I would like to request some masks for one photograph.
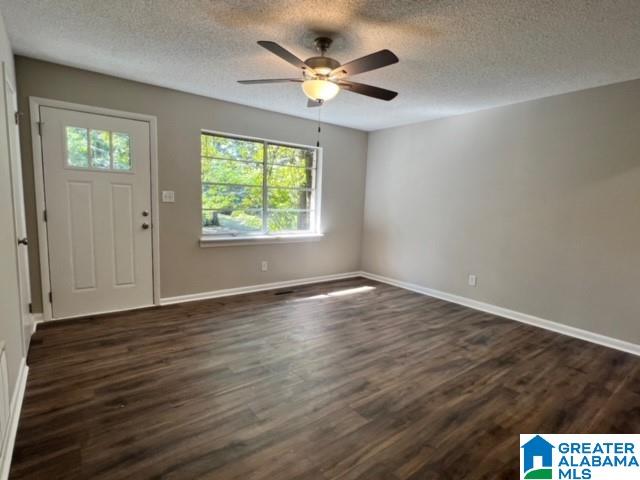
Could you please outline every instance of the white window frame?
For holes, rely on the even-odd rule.
[[[229,245],[244,245],[290,243],[294,243],[320,240],[323,236],[321,225],[322,176],[323,154],[322,147],[300,144],[263,138],[217,131],[202,129],[198,138],[199,142],[202,142],[202,135],[220,136],[240,140],[298,148],[309,149],[315,151],[315,170],[312,185],[312,192],[314,208],[313,216],[310,220],[310,229],[306,231],[296,232],[268,233],[263,231],[254,233],[233,234],[225,233],[205,233],[201,222],[200,230],[201,234],[200,241],[200,247],[215,247]],[[202,197],[202,178],[201,180],[200,205],[201,219],[203,210]],[[263,202],[263,216],[267,210],[266,198]],[[202,155],[200,154],[199,161],[202,169]],[[266,197],[268,191],[264,190],[262,194]],[[267,183],[265,178],[263,185]],[[266,156],[263,161],[267,161]]]

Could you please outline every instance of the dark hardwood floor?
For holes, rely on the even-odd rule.
[[[31,367],[11,471],[11,479],[261,479],[465,480],[518,478],[519,433],[640,433],[640,358],[364,279],[354,279],[295,288],[293,292],[267,292],[39,326],[28,360]]]

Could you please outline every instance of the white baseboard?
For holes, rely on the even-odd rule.
[[[25,392],[26,388],[28,373],[29,369],[24,359],[21,362],[20,370],[15,389],[12,396],[10,410],[9,426],[6,439],[2,447],[2,457],[0,468],[0,480],[7,480],[9,476],[13,451],[15,443],[19,420]]]
[[[454,303],[544,329],[636,355],[640,356],[640,345],[560,323],[484,302],[411,283],[363,271],[354,271],[344,273],[302,278],[300,279],[260,284],[255,285],[161,298],[160,305],[167,305],[243,294],[338,280],[357,277],[359,276],[391,285],[422,294]]]
[[[243,287],[232,288],[170,297],[160,298],[160,305],[166,305],[230,296],[269,290],[292,287],[302,285],[332,281],[356,277],[361,275],[360,271],[350,272],[312,277],[308,277],[294,280],[266,283]]]
[[[36,332],[38,325],[39,324],[44,322],[44,318],[43,313],[34,313],[36,314],[32,314],[32,328],[31,335],[32,335]]]
[[[640,345],[581,329],[506,308],[482,302],[465,297],[432,289],[415,284],[394,279],[363,271],[359,272],[362,277],[388,284],[433,297],[513,320],[593,343],[640,356]]]

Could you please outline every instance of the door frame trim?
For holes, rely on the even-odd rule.
[[[49,107],[86,113],[117,117],[125,119],[143,121],[149,123],[150,142],[151,217],[152,225],[152,267],[153,305],[160,305],[160,237],[159,208],[158,160],[157,141],[157,116],[136,113],[31,96],[29,100],[31,137],[32,143],[35,192],[41,279],[43,314],[43,321],[62,319],[63,317],[53,319],[52,305],[49,301],[48,295],[51,290],[51,283],[49,267],[49,255],[47,225],[44,219],[44,211],[46,207],[44,184],[44,172],[42,144],[38,126],[40,119],[40,107]]]
[[[5,117],[6,125],[7,143],[11,192],[11,200],[14,234],[14,241],[19,237],[17,216],[24,216],[25,230],[27,221],[24,200],[24,186],[22,166],[22,155],[20,149],[20,143],[19,128],[17,131],[18,135],[15,139],[17,151],[12,152],[11,139],[17,132],[13,129],[19,127],[13,123],[10,101],[15,102],[16,111],[18,107],[18,100],[16,87],[9,75],[6,63],[2,61],[2,74],[3,84],[1,90],[5,104],[5,112],[1,112]],[[23,308],[23,301],[26,294],[23,290],[22,282],[24,274],[30,286],[30,276],[29,267],[27,263],[27,271],[23,272],[21,267],[20,248],[18,244],[14,242],[14,247],[16,258],[16,272],[17,276],[20,308],[20,326],[21,350],[25,356],[28,351],[30,337],[25,339],[25,324],[29,322],[33,324],[32,313],[25,318]],[[16,188],[21,189],[22,203],[16,203]],[[31,292],[29,291],[29,302],[31,302]],[[14,180],[21,184],[16,186]],[[15,160],[19,165],[14,165]],[[29,258],[27,249],[27,260]],[[17,178],[15,169],[18,173]]]

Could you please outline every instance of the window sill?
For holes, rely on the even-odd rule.
[[[325,236],[322,234],[310,233],[308,234],[272,235],[235,237],[231,236],[201,236],[199,243],[202,248],[230,246],[243,246],[254,245],[277,244],[287,244],[319,241]]]

